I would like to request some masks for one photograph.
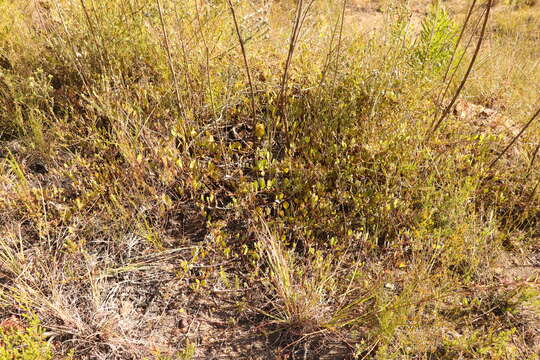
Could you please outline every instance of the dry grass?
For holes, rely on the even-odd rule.
[[[471,2],[450,1],[444,11],[421,0],[398,5],[389,1],[156,1],[126,0],[0,1],[0,346],[0,359],[74,358],[79,359],[536,359],[538,354],[540,233],[539,120],[533,116],[539,107],[540,6],[530,1],[496,2],[488,18],[485,3],[476,4],[458,47],[456,39]]]

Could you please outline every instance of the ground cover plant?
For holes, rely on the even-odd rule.
[[[533,1],[364,1],[106,0],[0,0],[0,359],[537,359],[540,351],[540,189],[540,119],[540,5]]]

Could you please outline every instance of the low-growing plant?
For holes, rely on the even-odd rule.
[[[157,357],[206,358],[221,356],[236,358],[415,358],[424,359],[533,357],[536,318],[532,313],[538,294],[533,290],[539,219],[537,102],[538,73],[537,7],[508,8],[495,1],[422,5],[369,2],[366,9],[351,1],[136,1],[0,1],[0,316],[31,311],[47,330],[47,341],[41,331],[8,339],[33,342],[34,346],[11,345],[9,355],[50,341],[47,354],[55,357],[136,359]],[[372,17],[377,31],[369,32],[365,25]]]
[[[44,330],[40,325],[39,320],[34,316],[26,316],[26,324],[19,326],[0,326],[0,359],[11,360],[49,360],[53,359],[52,345],[46,341],[44,334]]]

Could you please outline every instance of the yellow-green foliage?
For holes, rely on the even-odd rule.
[[[537,7],[496,8],[484,45],[459,101],[484,109],[471,117],[453,109],[436,133],[427,136],[435,117],[454,94],[472,54],[466,42],[478,37],[468,29],[454,55],[461,15],[433,5],[422,19],[405,6],[381,2],[380,28],[371,34],[341,16],[341,3],[317,1],[303,14],[296,47],[289,47],[297,4],[311,2],[126,0],[35,1],[0,0],[0,279],[0,314],[30,308],[65,341],[58,351],[61,356],[71,348],[77,357],[160,357],[205,358],[210,350],[230,344],[247,352],[241,329],[264,335],[275,356],[316,358],[326,352],[343,351],[343,357],[390,359],[516,358],[536,352],[528,339],[535,320],[527,315],[532,302],[530,273],[515,276],[495,271],[537,252],[540,199],[538,188],[538,126],[535,122],[493,167],[491,163],[535,110],[538,83]],[[25,333],[4,335],[5,359],[51,356],[36,322]],[[233,21],[231,5],[239,21],[238,33]],[[290,62],[285,79],[286,59],[293,49]],[[347,17],[358,8],[345,7]],[[133,300],[146,295],[143,305]]]
[[[43,335],[44,331],[35,317],[30,317],[28,326],[23,329],[2,329],[0,326],[0,359],[5,360],[49,360],[53,358],[50,344],[45,340]]]

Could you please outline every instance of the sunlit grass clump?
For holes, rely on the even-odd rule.
[[[247,358],[332,359],[534,359],[538,351],[538,244],[540,215],[538,96],[538,4],[527,2],[422,4],[422,11],[382,0],[373,14],[353,1],[144,1],[140,0],[0,1],[0,319],[22,319],[28,311],[39,318],[21,334],[2,333],[0,358],[163,359]],[[366,15],[377,18],[376,33],[348,19]]]

